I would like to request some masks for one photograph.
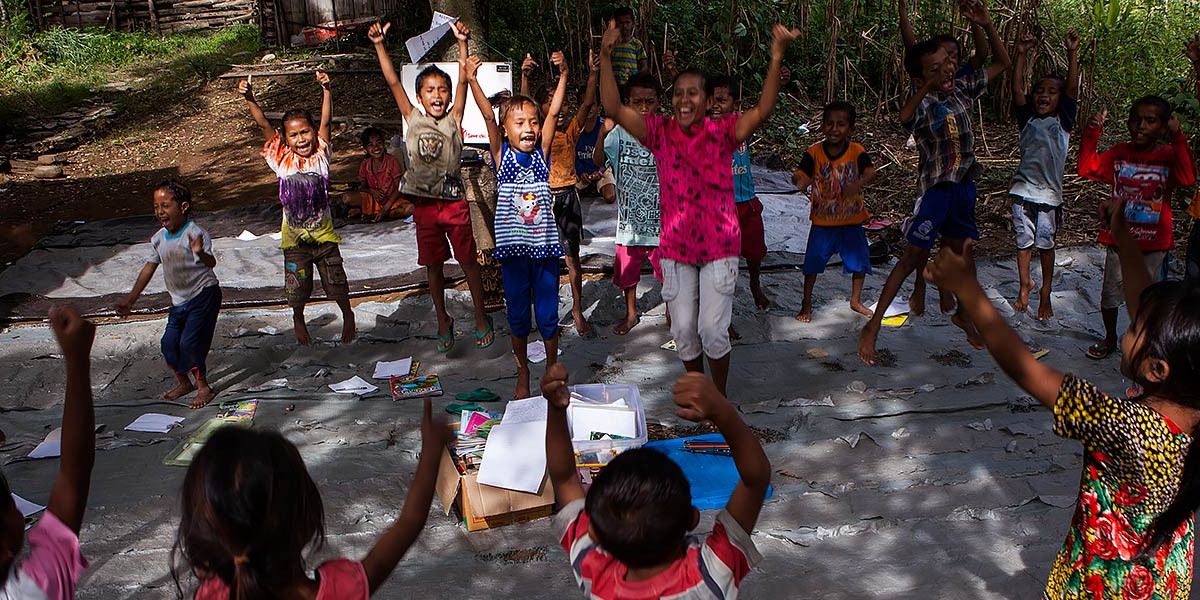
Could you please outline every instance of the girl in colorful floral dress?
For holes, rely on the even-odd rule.
[[[1043,599],[1179,600],[1189,597],[1192,575],[1194,532],[1193,513],[1200,501],[1200,444],[1192,444],[1200,416],[1200,286],[1171,281],[1152,284],[1135,241],[1130,237],[1123,204],[1111,200],[1102,207],[1102,214],[1117,239],[1131,324],[1121,341],[1122,373],[1145,389],[1141,396],[1127,399],[1107,396],[1091,383],[1038,362],[995,309],[975,279],[973,258],[944,248],[925,272],[928,280],[957,295],[997,362],[1017,384],[1054,411],[1054,433],[1080,442],[1084,448],[1084,461],[1077,507],[1066,540],[1053,565]]]

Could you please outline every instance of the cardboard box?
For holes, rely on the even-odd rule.
[[[447,448],[441,458],[435,490],[443,507],[444,514],[449,515],[452,508],[456,504],[468,531],[475,531],[503,526],[549,516],[553,513],[554,492],[548,476],[544,476],[540,494],[531,494],[494,487],[478,483],[475,473],[461,474],[455,466],[451,448]]]

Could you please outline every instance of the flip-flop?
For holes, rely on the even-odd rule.
[[[438,342],[436,348],[439,353],[445,353],[452,349],[454,345],[454,321],[451,319],[447,334],[444,336],[439,333],[437,336]]]
[[[455,398],[460,401],[469,402],[494,402],[500,399],[499,395],[484,387],[480,387],[470,392],[460,393],[456,394]]]
[[[482,411],[484,408],[475,403],[459,404],[453,403],[445,406],[446,412],[452,414],[459,414],[465,411]]]
[[[486,317],[488,325],[484,332],[475,331],[476,342],[477,348],[486,348],[491,346],[495,340],[494,323],[491,316],[487,315]],[[484,343],[484,339],[490,335],[491,339]],[[479,388],[483,390],[487,388]]]
[[[1097,360],[1100,360],[1109,357],[1115,350],[1115,346],[1101,342],[1091,345],[1087,350],[1086,355],[1090,358]]]

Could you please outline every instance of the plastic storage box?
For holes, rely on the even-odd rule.
[[[614,404],[623,399],[628,407],[634,414],[634,424],[633,435],[625,439],[577,440],[572,416],[574,411],[568,408],[568,425],[571,432],[573,448],[576,453],[596,453],[609,458],[627,449],[639,447],[646,443],[648,438],[644,408],[637,385],[625,384],[581,384],[570,387],[572,405],[581,405],[587,407],[596,407]]]

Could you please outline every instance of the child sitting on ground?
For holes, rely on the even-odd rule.
[[[353,311],[349,299],[349,287],[339,247],[341,239],[334,229],[328,193],[331,150],[330,139],[330,123],[332,119],[332,98],[329,75],[319,71],[315,76],[322,87],[322,108],[319,126],[308,110],[295,109],[284,112],[279,131],[267,120],[254,96],[250,76],[239,83],[238,91],[245,97],[251,116],[267,139],[261,154],[279,179],[279,199],[283,207],[281,248],[284,253],[285,294],[293,312],[294,333],[299,344],[310,345],[312,341],[303,315],[313,289],[313,268],[317,269],[327,298],[336,302],[341,311],[343,322],[341,341],[346,344],[354,339],[356,331]]]
[[[1021,162],[1013,176],[1013,185],[1009,192],[1012,203],[1013,222],[1016,239],[1020,289],[1014,309],[1022,313],[1029,307],[1029,296],[1034,287],[1030,266],[1034,247],[1039,251],[1042,276],[1037,317],[1040,321],[1053,317],[1051,298],[1057,229],[1062,223],[1062,186],[1070,133],[1076,121],[1078,89],[1078,34],[1073,30],[1066,33],[1066,47],[1069,59],[1068,75],[1065,80],[1055,74],[1044,77],[1034,85],[1032,95],[1027,95],[1026,80],[1026,57],[1036,41],[1032,36],[1026,36],[1016,44],[1015,71],[1012,78],[1013,113],[1020,131]]]
[[[190,572],[200,581],[193,597],[197,600],[226,600],[232,598],[314,598],[318,600],[353,600],[369,598],[384,583],[424,528],[434,491],[439,462],[449,440],[449,429],[433,418],[430,399],[425,398],[421,428],[421,447],[418,463],[400,513],[360,562],[343,558],[326,561],[315,569],[315,579],[309,577],[305,549],[319,549],[325,541],[323,500],[296,447],[278,432],[229,426],[219,428],[197,454],[187,470],[181,492],[181,516],[178,534],[171,553],[172,575],[182,596],[180,580]]]
[[[678,407],[677,416],[694,422],[711,421],[727,442],[740,478],[725,507],[717,516],[712,532],[706,536],[688,535],[699,523],[699,512],[692,506],[689,483],[682,470],[668,457],[651,448],[630,449],[618,455],[601,471],[585,494],[579,479],[566,414],[570,399],[567,384],[567,371],[560,363],[549,369],[542,383],[542,395],[547,399],[546,448],[547,469],[561,510],[553,519],[580,589],[590,598],[634,600],[666,598],[736,598],[741,581],[761,558],[751,539],[770,481],[771,466],[752,430],[741,419],[737,411],[702,373],[686,373],[674,385],[673,398]]]
[[[616,194],[617,217],[613,284],[623,291],[626,304],[626,319],[614,327],[614,335],[624,336],[640,321],[636,307],[636,294],[643,264],[648,258],[656,278],[662,279],[660,263],[657,256],[661,223],[659,202],[660,190],[657,168],[653,154],[623,128],[610,119],[606,119],[594,152],[594,163],[612,174]],[[657,78],[645,73],[633,75],[621,89],[621,102],[643,115],[656,113],[659,106],[660,87]]]
[[[599,58],[589,49],[589,60],[590,70],[582,101],[574,117],[568,123],[564,111],[559,111],[551,135],[553,139],[549,156],[550,166],[549,182],[553,201],[553,214],[562,244],[566,253],[565,258],[572,297],[572,316],[577,335],[583,337],[594,337],[593,330],[583,317],[582,276],[580,260],[580,246],[582,242],[583,224],[582,206],[576,184],[575,147],[584,126],[584,119],[591,112],[596,100],[597,79],[599,70]],[[555,89],[544,85],[538,92],[536,98],[542,114],[548,114]]]
[[[550,183],[549,157],[554,135],[543,130],[543,123],[555,123],[561,109],[566,90],[568,67],[561,52],[554,52],[550,60],[559,70],[559,83],[545,114],[539,114],[538,105],[530,98],[518,95],[505,102],[499,113],[499,123],[487,116],[492,114],[491,105],[475,76],[481,61],[477,56],[470,57],[464,70],[474,97],[484,117],[498,185],[498,198],[495,216],[495,248],[492,256],[500,263],[513,351],[518,370],[515,397],[521,399],[530,396],[530,377],[527,348],[531,324],[531,298],[538,330],[545,343],[548,369],[556,363],[558,346],[559,258],[563,253],[554,219]]]
[[[164,267],[164,282],[171,300],[171,307],[161,342],[162,355],[175,375],[177,386],[163,394],[164,400],[175,401],[196,390],[197,394],[190,406],[194,409],[205,407],[216,395],[207,382],[206,359],[210,349],[219,313],[222,295],[218,280],[213,270],[216,262],[209,233],[191,219],[191,192],[185,185],[175,179],[165,179],[154,191],[153,206],[156,217],[163,226],[151,239],[151,250],[130,294],[114,306],[117,314],[128,315],[160,264]],[[195,386],[190,379],[194,373]]]
[[[583,119],[583,129],[576,144],[576,160],[575,164],[577,180],[576,189],[582,196],[590,187],[609,204],[614,203],[616,198],[615,185],[610,171],[602,168],[598,169],[594,161],[594,154],[600,134],[606,120],[601,114],[598,100],[594,101],[591,113]],[[582,101],[582,92],[578,99]]]
[[[45,513],[28,533],[29,551],[19,563],[25,540],[25,519],[15,503],[9,483],[0,471],[0,598],[16,600],[30,599],[71,600],[75,598],[76,584],[88,564],[80,552],[78,536],[86,509],[95,454],[95,420],[90,378],[90,355],[96,327],[67,306],[50,309],[49,321],[62,352],[66,373],[66,386],[62,417],[60,461]]]
[[[1054,433],[1083,444],[1083,468],[1077,505],[1067,537],[1054,563],[1042,598],[1189,598],[1193,570],[1194,512],[1200,503],[1200,446],[1196,441],[1200,413],[1200,288],[1180,282],[1152,283],[1141,252],[1125,220],[1126,207],[1112,199],[1102,208],[1106,229],[1115,238],[1131,325],[1122,338],[1121,373],[1143,387],[1142,395],[1128,399],[1108,396],[1093,384],[1038,361],[995,308],[976,278],[969,243],[964,253],[945,246],[927,270],[928,280],[953,292],[976,325],[997,363],[1020,387],[1053,411]]]
[[[1130,108],[1127,124],[1130,141],[1120,143],[1099,154],[1097,148],[1107,116],[1107,110],[1093,117],[1082,135],[1078,161],[1078,172],[1080,176],[1112,185],[1112,198],[1127,201],[1126,207],[1131,233],[1141,251],[1146,269],[1155,281],[1165,278],[1165,260],[1167,252],[1173,248],[1173,227],[1170,200],[1175,189],[1192,185],[1196,178],[1193,155],[1187,138],[1167,101],[1155,95],[1137,99]],[[1122,299],[1122,274],[1113,233],[1102,223],[1097,240],[1106,248],[1100,305],[1106,338],[1088,348],[1087,357],[1103,360],[1117,349],[1117,318]],[[1169,135],[1169,144],[1160,142],[1164,135]]]
[[[482,349],[491,346],[495,339],[494,324],[485,311],[483,283],[460,168],[463,143],[461,125],[465,108],[466,92],[462,65],[467,56],[467,43],[470,31],[460,20],[451,28],[457,39],[460,69],[458,86],[451,105],[452,83],[448,74],[433,65],[424,68],[416,78],[415,91],[425,113],[416,110],[395,71],[384,42],[390,24],[373,24],[368,31],[368,38],[373,42],[382,71],[404,120],[408,123],[405,146],[408,154],[408,168],[401,182],[401,192],[412,202],[418,249],[418,264],[426,268],[429,290],[438,323],[437,351],[445,353],[453,347],[455,339],[454,322],[446,310],[444,263],[451,258],[451,249],[466,278],[473,304],[475,325],[474,334],[476,346]]]
[[[843,273],[853,276],[850,306],[855,312],[871,317],[873,313],[862,304],[861,295],[866,275],[871,273],[869,248],[863,226],[870,218],[861,191],[875,179],[875,168],[864,148],[851,140],[855,129],[856,111],[855,106],[843,101],[827,104],[823,110],[822,131],[826,139],[809,147],[793,177],[793,183],[802,191],[810,188],[811,222],[804,263],[804,294],[801,310],[795,319],[809,323],[812,318],[812,296],[817,276],[824,271],[831,256],[837,252],[843,261]]]
[[[966,17],[986,30],[994,59],[987,68],[956,79],[954,75],[957,64],[937,42],[932,40],[915,45],[905,53],[904,64],[915,90],[900,109],[900,123],[915,135],[919,153],[917,191],[920,198],[904,229],[908,244],[901,258],[888,276],[873,315],[860,334],[857,354],[865,364],[875,364],[876,341],[884,316],[907,276],[926,264],[930,251],[940,236],[943,244],[960,249],[965,239],[977,239],[979,234],[975,223],[976,179],[983,169],[975,158],[971,115],[976,100],[986,93],[988,82],[1010,68],[1010,60],[1002,38],[995,28],[987,8],[977,0],[961,0],[960,9]],[[973,347],[982,348],[978,334],[960,310],[951,321],[966,332],[968,341]]]
[[[366,156],[360,165],[358,173],[360,189],[342,195],[342,201],[350,209],[349,216],[355,216],[355,210],[364,220],[369,218],[376,222],[386,219],[406,219],[413,213],[413,205],[401,195],[399,184],[406,170],[397,158],[388,153],[384,132],[374,127],[368,127],[361,133],[361,140]]]
[[[659,252],[664,281],[663,292],[671,318],[671,328],[681,361],[689,372],[704,372],[705,357],[718,390],[725,394],[731,350],[729,331],[741,248],[741,234],[734,202],[733,153],[773,112],[781,85],[780,69],[784,53],[800,31],[774,26],[771,57],[760,100],[755,107],[740,114],[727,114],[717,119],[705,118],[712,92],[705,73],[695,70],[682,71],[674,78],[673,117],[656,114],[642,114],[621,102],[613,72],[612,52],[622,33],[613,22],[602,38],[601,67],[601,94],[606,114],[654,154],[659,174],[662,223]]]

